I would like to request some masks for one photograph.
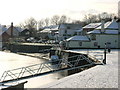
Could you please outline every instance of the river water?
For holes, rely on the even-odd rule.
[[[4,71],[13,69],[27,66],[35,64],[37,64],[42,63],[47,61],[45,60],[44,60],[32,57],[22,55],[14,54],[16,53],[4,52],[0,51],[0,77],[1,77]],[[54,73],[56,74],[51,74],[43,76],[40,76],[29,79],[23,80],[24,81],[29,81],[25,84],[25,88],[40,88],[40,87],[49,83],[51,83],[65,76],[59,73]]]

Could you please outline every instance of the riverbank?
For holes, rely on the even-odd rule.
[[[107,64],[105,65],[98,65],[94,67],[89,69],[76,74],[71,75],[57,81],[47,85],[46,85],[38,88],[118,88],[118,54],[120,51],[120,50],[119,50],[115,49],[117,50],[112,50],[112,52],[107,54]]]

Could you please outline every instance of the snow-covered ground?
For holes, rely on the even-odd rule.
[[[118,54],[120,51],[120,50],[112,50],[112,52],[111,53],[107,53],[107,64],[105,65],[98,65],[94,67],[79,73],[75,74],[72,75],[59,80],[53,83],[40,87],[41,88],[118,88]],[[96,52],[98,52],[97,49]]]

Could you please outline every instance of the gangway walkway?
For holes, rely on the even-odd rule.
[[[11,70],[5,71],[1,77],[0,79],[0,83],[5,83],[13,81],[16,81],[24,79],[31,78],[37,76],[45,75],[50,74],[57,72],[60,72],[66,70],[70,70],[74,69],[87,67],[95,65],[96,63],[92,61],[89,57],[87,57],[83,54],[79,55],[78,55],[66,58],[55,60],[57,61],[50,61],[39,64],[31,65],[32,66],[23,67]],[[82,60],[86,61],[86,64],[80,65]],[[72,58],[76,59],[77,60],[68,61],[68,59],[69,59]]]

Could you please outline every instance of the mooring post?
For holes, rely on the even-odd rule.
[[[106,64],[106,42],[105,44],[104,55],[103,63]]]

